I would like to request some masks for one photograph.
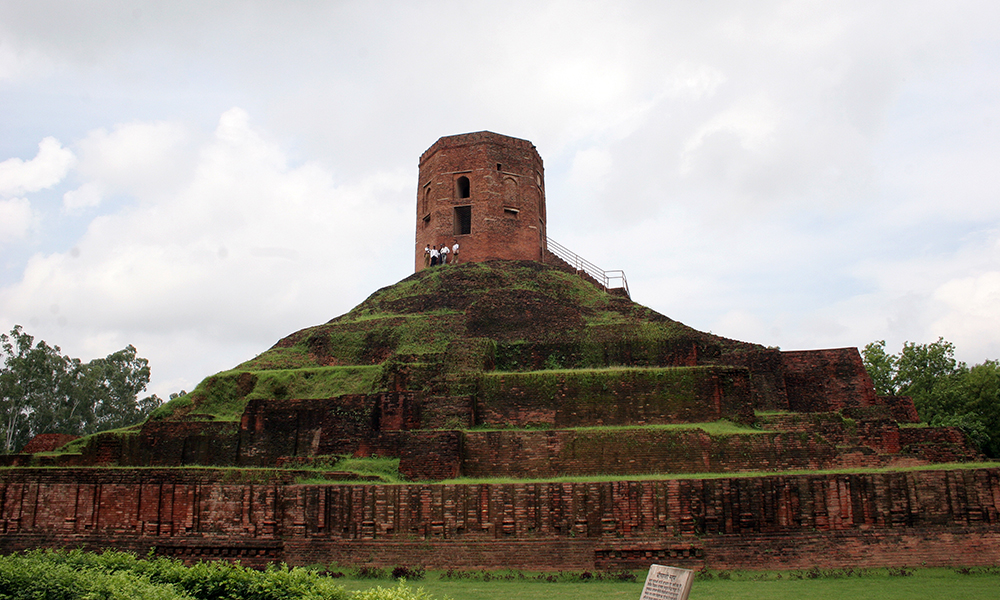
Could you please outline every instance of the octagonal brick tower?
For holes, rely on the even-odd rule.
[[[420,158],[417,197],[415,271],[424,269],[424,249],[426,245],[436,246],[460,244],[459,262],[479,262],[492,259],[542,260],[546,246],[544,176],[542,160],[531,142],[486,131],[441,137]]]

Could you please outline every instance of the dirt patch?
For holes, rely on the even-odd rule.
[[[255,387],[257,382],[257,377],[255,374],[248,372],[243,372],[236,378],[237,390],[240,397],[244,397],[251,393]]]

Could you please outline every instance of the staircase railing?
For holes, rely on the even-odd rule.
[[[564,246],[546,236],[548,250],[565,262],[578,272],[584,273],[598,282],[606,290],[616,288],[624,289],[625,293],[630,297],[626,277],[623,270],[612,270],[606,271],[576,254]],[[614,282],[618,285],[612,286],[610,282]]]

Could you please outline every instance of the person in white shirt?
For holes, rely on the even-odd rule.
[[[459,244],[457,240],[452,247],[451,252],[451,260],[453,264],[458,264]]]
[[[439,262],[439,253],[437,249],[431,246],[430,253],[430,266],[436,266]]]
[[[447,261],[449,250],[448,246],[446,244],[442,244],[439,252],[440,254],[440,264],[447,264]]]

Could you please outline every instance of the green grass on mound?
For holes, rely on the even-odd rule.
[[[366,457],[358,458],[342,456],[338,457],[326,464],[313,463],[312,468],[318,471],[327,471],[344,472],[366,477],[373,476],[378,477],[382,483],[405,483],[399,472],[399,458],[385,457]],[[314,477],[299,477],[295,483],[313,485],[336,484],[344,484],[343,480],[330,480],[319,473]]]
[[[804,470],[737,472],[679,473],[634,475],[604,474],[581,476],[566,476],[540,479],[494,478],[459,478],[433,482],[421,482],[421,483],[449,485],[467,484],[564,483],[581,483],[615,481],[637,481],[724,479],[789,476],[804,476],[925,471],[944,471],[1000,468],[1000,461],[990,462],[960,463],[940,463],[903,467],[854,468],[814,470]]]
[[[382,375],[382,368],[378,365],[365,366],[344,366],[256,371],[233,370],[221,372],[204,380],[191,392],[168,402],[155,410],[150,419],[157,420],[186,414],[203,418],[226,421],[238,421],[250,399],[319,399],[348,394],[367,394],[375,392]]]

